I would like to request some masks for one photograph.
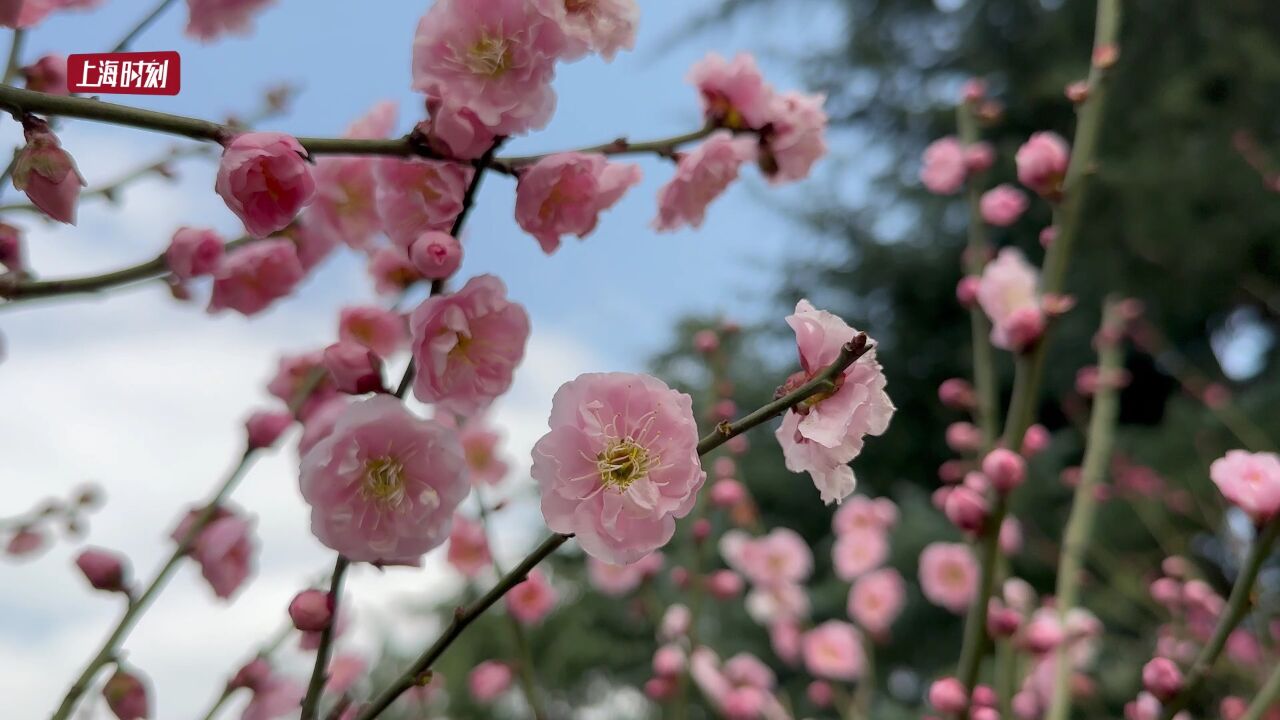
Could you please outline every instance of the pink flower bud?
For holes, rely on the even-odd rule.
[[[1179,579],[1184,579],[1189,575],[1190,565],[1185,557],[1175,555],[1164,558],[1161,563],[1161,571],[1166,575],[1172,578]]]
[[[18,228],[4,223],[0,223],[0,266],[10,272],[22,272],[25,268],[25,264],[22,243],[21,232]]]
[[[699,518],[693,523],[692,530],[692,534],[695,541],[699,543],[703,542],[710,536],[712,529],[710,521],[705,518]]]
[[[1229,696],[1222,699],[1219,708],[1219,713],[1221,716],[1221,720],[1242,720],[1245,716],[1248,710],[1248,703],[1242,698],[1235,696]]]
[[[1021,644],[1030,652],[1039,655],[1044,654],[1058,647],[1065,639],[1065,632],[1055,616],[1037,613],[1025,628]]]
[[[125,592],[127,570],[125,563],[118,554],[97,548],[86,548],[77,557],[75,562],[92,587],[98,590],[109,592]]]
[[[664,677],[654,677],[646,681],[643,687],[644,695],[654,702],[662,703],[674,697],[677,688],[677,684],[673,679]]]
[[[443,280],[453,275],[457,270],[462,260],[463,252],[461,245],[455,237],[443,232],[430,231],[424,233],[414,241],[409,250],[409,257],[414,266],[423,277],[430,280]]]
[[[1000,716],[998,711],[992,707],[985,706],[975,708],[971,711],[970,720],[1000,720]]]
[[[962,683],[955,677],[946,677],[933,682],[928,691],[928,701],[938,711],[944,713],[962,713],[968,705],[968,692]]]
[[[689,573],[687,569],[682,566],[674,566],[669,573],[673,584],[678,588],[683,589],[688,587],[689,581]]]
[[[1057,236],[1058,228],[1052,225],[1046,227],[1041,230],[1038,236],[1039,242],[1044,249],[1048,249]]]
[[[289,604],[288,613],[295,627],[299,630],[305,632],[321,632],[332,623],[334,604],[332,596],[327,592],[315,589],[308,589],[298,593]]]
[[[674,677],[683,673],[687,663],[684,652],[678,645],[668,644],[658,648],[653,658],[652,665],[654,673],[660,677]]]
[[[716,478],[731,478],[736,474],[737,468],[736,462],[732,457],[724,456],[720,456],[713,462],[713,473]]]
[[[471,670],[468,676],[468,688],[473,698],[479,703],[490,703],[505,692],[511,686],[514,676],[512,669],[507,664],[497,661],[489,660],[481,663]]]
[[[371,351],[362,345],[352,342],[338,342],[327,347],[324,352],[324,363],[339,391],[350,394],[361,394],[373,392],[380,392],[384,390],[381,368],[381,360]]]
[[[112,713],[120,720],[143,720],[150,715],[147,691],[141,680],[122,668],[118,667],[116,671],[108,680],[103,687],[102,693]]]
[[[659,637],[668,642],[684,636],[688,634],[692,621],[691,612],[688,607],[682,604],[673,604],[665,611],[659,627]],[[675,568],[672,573],[674,578],[676,569],[683,570],[683,568]]]
[[[943,486],[934,490],[931,496],[931,505],[940,512],[945,512],[946,502],[954,488],[950,486]]]
[[[1001,184],[984,193],[980,199],[979,208],[983,220],[989,224],[999,227],[1007,227],[1013,224],[1027,210],[1029,203],[1026,194],[1009,184]]]
[[[966,486],[962,485],[952,489],[945,499],[944,510],[948,518],[955,526],[963,531],[975,533],[980,532],[985,523],[989,513],[987,501],[982,495]]]
[[[228,681],[227,688],[231,690],[246,688],[255,691],[265,686],[272,676],[272,670],[267,660],[261,657],[255,657],[239,669],[233,677]]]
[[[995,151],[989,143],[983,142],[977,142],[964,147],[964,162],[967,170],[971,173],[984,172],[992,167],[995,161]]]
[[[961,94],[962,101],[966,103],[976,103],[981,101],[986,97],[987,87],[985,81],[980,78],[971,78],[966,80],[962,87]]]
[[[1033,424],[1027,429],[1022,440],[1021,453],[1024,457],[1029,458],[1038,454],[1047,448],[1051,439],[1047,428],[1040,424]]]
[[[729,440],[725,445],[726,449],[731,453],[735,455],[740,455],[745,454],[749,447],[749,443],[748,436],[744,434],[740,434]]]
[[[1019,720],[1035,720],[1039,717],[1041,712],[1040,703],[1034,691],[1032,690],[1024,690],[1015,694],[1012,703],[1012,708],[1015,715]]]
[[[1026,352],[1041,338],[1045,329],[1045,317],[1040,308],[1028,307],[1022,307],[1012,312],[1006,320],[1004,329],[1010,348],[1017,352]]]
[[[976,403],[975,392],[972,385],[966,380],[959,378],[950,378],[940,384],[938,390],[938,397],[942,404],[951,409],[964,410],[972,408]]]
[[[711,413],[717,421],[722,420],[731,420],[737,415],[737,407],[733,400],[729,399],[722,399],[715,404]]]
[[[710,500],[714,506],[725,509],[732,508],[747,499],[747,489],[737,480],[730,478],[721,478],[712,484],[710,492]]]
[[[973,690],[971,703],[976,707],[989,708],[996,706],[996,695],[993,688],[989,685],[977,685]]]
[[[974,424],[967,422],[954,422],[947,427],[945,437],[947,445],[954,451],[958,453],[967,453],[977,451],[982,446],[982,433]]]
[[[989,634],[998,638],[1006,638],[1014,636],[1021,626],[1022,616],[1017,610],[1007,607],[999,599],[993,598],[988,603],[987,626]]]
[[[1070,149],[1066,141],[1060,136],[1051,132],[1039,132],[1034,134],[1018,150],[1015,157],[1018,178],[1021,183],[1044,197],[1052,199],[1059,197],[1070,158]]]
[[[1021,550],[1023,542],[1022,525],[1015,517],[1007,516],[1001,524],[998,536],[998,545],[1002,554],[1009,556],[1017,555]]]
[[[1143,684],[1146,690],[1163,702],[1168,701],[1180,692],[1183,686],[1183,676],[1176,664],[1170,658],[1158,657],[1149,661],[1144,667],[1142,673]]]
[[[165,254],[166,263],[173,274],[181,280],[190,280],[197,277],[210,274],[218,269],[224,253],[224,244],[222,238],[212,229],[181,227],[175,233]]]
[[[720,348],[720,340],[718,335],[714,330],[704,329],[694,334],[693,341],[693,345],[698,352],[705,354],[711,354]]]
[[[255,449],[270,447],[292,425],[293,417],[287,411],[273,411],[261,410],[253,413],[246,421],[247,440],[250,448]]]
[[[9,556],[19,558],[32,555],[41,550],[45,544],[45,537],[43,533],[33,527],[21,527],[10,538],[6,546],[6,552]]]
[[[728,600],[739,596],[744,590],[744,579],[734,571],[721,569],[713,572],[707,577],[707,587],[712,596],[719,600]]]
[[[1182,595],[1182,586],[1176,579],[1169,577],[1161,577],[1151,583],[1149,590],[1151,596],[1155,601],[1168,608],[1176,607],[1180,603]]]
[[[969,470],[970,464],[964,461],[958,460],[949,460],[942,463],[939,467],[938,472],[938,476],[941,481],[948,484],[952,484],[959,483],[964,477]]]
[[[824,709],[830,706],[834,698],[834,691],[831,685],[825,681],[815,680],[807,686],[806,693],[809,700],[813,705],[821,709]]]
[[[25,127],[26,144],[19,152],[15,160],[13,180],[14,187],[25,192],[33,204],[52,219],[60,222],[74,225],[77,205],[81,187],[86,184],[79,172],[72,157],[61,147],[58,139],[43,121],[28,121]]]
[[[67,79],[67,60],[64,56],[51,54],[43,56],[33,63],[21,69],[22,74],[26,82],[26,89],[53,95],[65,96],[69,94]]]
[[[1067,98],[1074,104],[1080,104],[1084,102],[1088,99],[1090,91],[1090,86],[1088,82],[1083,80],[1069,83],[1066,87],[1064,92]]]
[[[972,307],[977,301],[980,279],[975,276],[965,276],[958,282],[956,290],[956,297],[961,306],[968,308]]]
[[[244,223],[250,235],[263,238],[288,226],[313,196],[316,186],[305,150],[294,137],[279,132],[248,132],[236,137],[226,145],[217,174],[215,189],[231,209]]]
[[[982,462],[982,470],[998,492],[1007,493],[1020,486],[1024,482],[1026,474],[1026,464],[1024,459],[1018,454],[1003,448],[998,448],[988,453]]]

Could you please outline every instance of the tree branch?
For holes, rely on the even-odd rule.
[[[332,616],[329,624],[322,632],[312,673],[302,705],[301,720],[315,720],[318,714],[320,698],[327,679],[329,659],[331,654],[333,641],[336,635],[335,629],[338,615],[343,581],[349,562],[345,557],[339,554],[336,561],[331,579],[329,594],[332,605]]]

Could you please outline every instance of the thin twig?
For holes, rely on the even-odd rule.
[[[164,13],[167,8],[174,4],[177,0],[160,0],[159,4],[124,35],[112,48],[109,52],[123,52],[129,49],[133,42],[156,20]]]
[[[80,201],[100,197],[111,201],[115,200],[119,192],[132,183],[154,174],[167,175],[172,162],[185,157],[207,154],[208,147],[195,145],[174,148],[165,156],[128,172],[113,180],[102,185],[85,190],[79,196]],[[31,203],[13,203],[0,206],[0,213],[9,212],[27,212],[43,214],[43,211]]]
[[[328,666],[336,631],[337,617],[345,574],[350,562],[343,556],[339,554],[335,563],[330,585],[329,596],[332,607],[332,620],[322,632],[316,656],[313,670],[302,705],[301,716],[302,720],[315,720],[318,714],[320,698],[328,675]]]

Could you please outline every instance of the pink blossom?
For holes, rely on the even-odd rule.
[[[809,472],[825,503],[838,502],[853,492],[856,482],[853,471],[847,464],[859,455],[866,435],[881,435],[886,429],[895,409],[885,391],[886,380],[872,347],[835,379],[836,391],[817,395],[784,414],[783,421],[775,434],[783,450],[786,467],[793,472]],[[806,299],[797,303],[795,313],[786,318],[796,335],[802,370],[791,377],[780,391],[788,391],[802,385],[836,360],[845,344],[855,337],[856,331],[833,314],[815,309]]]
[[[682,604],[677,603],[669,606],[665,612],[659,625],[658,637],[665,641],[672,641],[684,636],[689,632],[692,620],[690,608]]]
[[[978,491],[966,485],[954,487],[944,500],[944,512],[949,520],[960,530],[967,533],[980,533],[985,524],[990,513],[990,509],[984,493]]]
[[[268,392],[290,406],[299,402],[306,393],[308,398],[302,405],[298,415],[306,422],[312,414],[335,396],[337,392],[324,369],[324,359],[322,350],[304,353],[284,355],[278,360],[276,372],[267,385]]]
[[[830,707],[834,699],[834,691],[831,685],[824,681],[816,680],[809,683],[806,689],[806,695],[810,702],[819,708],[824,709]]]
[[[679,645],[667,644],[658,648],[653,657],[652,665],[654,673],[660,677],[671,677],[676,676],[684,672],[687,662],[684,652]]]
[[[180,523],[171,536],[178,543],[187,543],[193,559],[200,565],[202,574],[213,590],[216,596],[222,599],[229,599],[247,579],[252,572],[254,549],[250,522],[224,508],[219,508],[211,520],[203,526],[193,539],[188,540],[199,512],[192,510]]]
[[[849,616],[868,632],[876,636],[884,635],[902,611],[906,598],[906,587],[902,576],[894,568],[882,568],[859,577],[854,583],[849,594],[847,609]]]
[[[398,313],[376,306],[350,306],[342,309],[339,314],[339,323],[338,336],[341,341],[359,343],[383,358],[391,356],[405,344],[407,333],[405,321]]]
[[[45,545],[46,538],[44,534],[36,529],[29,527],[21,527],[11,536],[6,546],[6,552],[9,556],[18,558],[30,556],[43,549]]]
[[[919,573],[922,590],[929,601],[961,615],[972,601],[977,589],[978,566],[971,549],[966,544],[936,542],[926,547],[920,557]]]
[[[801,655],[802,635],[797,623],[792,619],[781,619],[769,625],[770,644],[775,654],[784,662],[791,665],[797,663]]]
[[[1007,556],[1015,555],[1021,551],[1023,541],[1022,524],[1016,517],[1007,516],[1001,524],[997,540],[1000,551]]]
[[[696,228],[702,225],[708,205],[723,193],[738,176],[742,164],[756,156],[756,143],[749,138],[734,136],[727,131],[717,131],[692,151],[679,157],[675,176],[659,190],[659,213],[653,224],[658,231],[672,231],[686,225]]]
[[[312,508],[311,531],[323,544],[358,562],[416,564],[422,554],[441,544],[448,535],[454,510],[471,490],[463,472],[464,462],[454,431],[434,421],[416,418],[395,397],[378,395],[347,405],[331,433],[308,451],[302,459],[300,484],[303,497]]]
[[[1054,132],[1036,132],[1018,150],[1015,157],[1018,179],[1024,185],[1043,196],[1052,198],[1060,194],[1070,158],[1070,149],[1066,141]]]
[[[498,455],[498,446],[502,439],[500,433],[486,424],[483,417],[479,415],[472,415],[463,425],[460,431],[460,438],[468,468],[471,482],[477,485],[496,485],[506,477],[509,469],[508,464]]]
[[[304,632],[319,632],[328,628],[332,621],[334,612],[334,605],[333,597],[327,592],[315,589],[308,589],[300,592],[293,598],[288,607],[288,612],[295,628]]]
[[[449,564],[464,576],[471,578],[491,567],[493,561],[484,527],[478,522],[472,520],[461,514],[455,514],[446,557]]]
[[[218,268],[223,256],[223,240],[213,229],[181,227],[174,234],[165,255],[166,263],[173,274],[181,280],[190,280],[197,277],[213,273]]]
[[[748,499],[748,492],[742,483],[732,478],[721,478],[712,484],[710,492],[710,501],[717,507],[728,509],[735,507]]]
[[[250,21],[255,14],[261,11],[275,0],[188,0],[189,19],[185,29],[187,35],[206,43],[226,34],[247,35],[251,29]]]
[[[746,597],[745,605],[749,615],[757,622],[764,625],[774,625],[785,622],[793,622],[806,618],[810,612],[810,601],[807,592],[803,586],[792,582],[757,585]]]
[[[551,84],[556,59],[565,51],[565,37],[559,25],[525,0],[491,0],[480,4],[466,0],[438,0],[422,18],[414,37],[412,65],[413,88],[431,98],[442,99],[468,109],[486,127],[497,135],[514,135],[545,126],[554,111],[556,99]]]
[[[472,160],[482,156],[493,147],[496,137],[494,133],[480,121],[474,112],[467,108],[435,98],[428,97],[426,104],[430,119],[419,124],[417,131],[425,135],[429,145],[443,156],[463,160]]]
[[[573,152],[548,155],[521,172],[517,189],[515,215],[520,227],[536,237],[545,253],[551,254],[559,247],[561,235],[571,234],[584,238],[594,230],[601,212],[613,206],[629,188],[641,180],[641,170],[637,165],[608,162],[603,155]]]
[[[585,374],[563,385],[554,396],[548,431],[533,448],[532,477],[539,483],[544,518],[552,531],[576,534],[578,542],[589,555],[614,564],[630,564],[666,544],[674,534],[675,520],[689,514],[705,478],[697,452],[698,433],[692,412],[692,399],[650,376],[620,373]]]
[[[744,582],[742,576],[731,570],[722,570],[713,571],[706,579],[706,586],[709,593],[718,600],[728,600],[740,595],[744,589]]]
[[[462,247],[457,239],[447,233],[435,231],[429,231],[422,234],[409,248],[409,258],[421,276],[429,280],[444,280],[452,276],[461,264],[463,253]]]
[[[1029,202],[1024,192],[1009,184],[1000,184],[984,193],[980,199],[980,212],[983,220],[992,225],[1002,227],[1010,226],[1027,210]]]
[[[253,693],[239,720],[274,720],[287,717],[297,712],[305,693],[301,684],[287,677],[274,674],[253,687]]]
[[[488,660],[481,663],[471,670],[468,676],[467,683],[470,694],[478,703],[489,703],[505,692],[511,686],[514,676],[510,667],[504,663],[492,660]]]
[[[755,687],[764,690],[771,690],[776,684],[776,677],[772,670],[758,658],[746,652],[742,652],[735,655],[727,660],[722,667],[725,678],[735,685]]]
[[[0,266],[10,272],[18,272],[25,269],[25,264],[22,240],[21,230],[13,226],[0,222]]]
[[[211,313],[230,308],[247,316],[257,314],[277,300],[290,294],[302,280],[305,274],[294,245],[285,239],[272,239],[255,242],[239,247],[227,254],[214,276],[213,288],[208,308]]]
[[[150,704],[146,687],[137,675],[118,665],[115,672],[106,682],[101,691],[111,712],[120,720],[143,720],[150,717]]]
[[[809,577],[813,568],[813,555],[808,545],[799,534],[788,528],[778,527],[760,538],[750,538],[740,531],[729,531],[721,537],[720,552],[730,566],[742,573],[754,584],[769,586],[801,583]]]
[[[381,222],[376,203],[377,182],[375,176],[376,159],[366,156],[327,156],[317,160],[314,173],[316,184],[316,197],[311,210],[326,231],[353,248],[364,248],[375,234],[381,230]],[[395,123],[396,103],[385,101],[377,104],[364,116],[353,122],[346,132],[346,137],[366,139],[386,138],[390,133]]]
[[[940,195],[950,195],[956,193],[964,183],[967,170],[964,147],[955,137],[947,136],[934,141],[924,151],[920,176],[921,181],[930,192]]]
[[[636,0],[534,0],[534,4],[542,13],[556,22],[565,36],[566,47],[561,54],[562,58],[568,60],[576,59],[589,51],[597,53],[609,62],[619,50],[634,48],[640,9]]]
[[[950,449],[958,453],[972,453],[981,447],[983,440],[981,431],[975,424],[965,421],[951,423],[946,429],[945,434],[946,443]]]
[[[249,234],[260,239],[288,226],[315,193],[315,184],[305,150],[291,135],[274,132],[250,132],[239,135],[227,144],[219,166],[215,188],[231,210],[243,221]]]
[[[1280,457],[1272,453],[1252,453],[1242,450],[1231,450],[1210,465],[1210,477],[1223,495],[1228,501],[1240,508],[1259,524],[1266,522],[1280,513]]]
[[[975,142],[964,147],[964,154],[966,169],[968,173],[980,173],[990,169],[995,161],[995,151],[989,142]]]
[[[336,234],[324,227],[322,223],[317,221],[314,213],[306,211],[297,220],[279,232],[276,236],[288,240],[293,243],[304,273],[308,273],[329,257],[338,245],[338,238]]]
[[[20,69],[26,81],[26,89],[48,94],[65,96],[69,94],[67,79],[67,58],[61,55],[49,54],[41,57],[33,63]]]
[[[661,552],[654,552],[633,563],[624,565],[615,565],[591,557],[587,558],[588,578],[594,588],[606,595],[613,597],[625,596],[639,588],[642,582],[660,572],[663,566],[664,560]]]
[[[419,400],[459,414],[471,414],[486,408],[510,387],[515,369],[522,359],[529,333],[529,317],[522,306],[507,299],[505,284],[494,275],[483,275],[472,278],[456,293],[431,297],[422,302],[411,314],[412,352],[418,368],[413,385],[414,396]]]
[[[558,594],[542,572],[533,569],[528,575],[526,579],[511,589],[505,596],[506,605],[509,613],[521,623],[527,625],[539,623],[553,610],[559,598]]]
[[[395,247],[382,247],[373,252],[370,256],[368,271],[374,281],[375,291],[384,295],[402,292],[410,286],[423,279],[403,248]]]
[[[929,688],[928,695],[929,702],[937,711],[945,713],[962,713],[969,704],[969,693],[963,684],[956,677],[945,677],[933,682]]]
[[[364,346],[357,343],[341,341],[324,348],[324,364],[334,385],[341,392],[355,395],[384,391],[381,361],[378,356]]]
[[[1183,676],[1177,665],[1171,659],[1160,657],[1156,657],[1144,665],[1142,673],[1143,684],[1145,689],[1158,699],[1168,701],[1180,692],[1183,686]]]
[[[321,440],[331,434],[338,420],[345,412],[346,407],[350,404],[350,396],[338,394],[335,390],[331,389],[315,402],[307,406],[307,411],[302,415],[303,431],[298,443],[299,456],[303,456]]]
[[[329,674],[324,687],[325,692],[337,696],[345,694],[366,672],[368,663],[364,658],[358,655],[348,653],[335,656],[330,663]]]
[[[80,552],[75,559],[75,563],[93,588],[98,590],[110,592],[123,592],[127,586],[128,568],[126,562],[119,554],[98,548],[89,547]]]
[[[1051,437],[1048,430],[1042,425],[1037,423],[1030,426],[1024,435],[1020,450],[1022,455],[1029,458],[1040,453],[1047,448],[1051,441]]]
[[[449,231],[461,211],[466,190],[474,176],[474,168],[466,164],[414,158],[409,160],[385,159],[378,162],[375,169],[377,181],[377,207],[385,232],[392,241],[406,251],[426,231]],[[448,3],[439,3],[436,8]]]
[[[861,676],[866,663],[860,634],[854,626],[846,622],[831,620],[819,625],[805,634],[803,640],[803,651],[806,669],[813,676],[829,680],[852,681]]]
[[[58,139],[44,122],[34,120],[26,122],[24,129],[26,143],[15,156],[13,171],[13,184],[15,188],[24,192],[35,206],[53,220],[74,225],[77,206],[81,188],[86,184],[70,154],[62,148]]]
[[[1022,350],[1025,346],[1016,342],[1019,338],[1019,328],[1028,316],[1042,317],[1039,299],[1039,274],[1017,248],[1005,248],[1000,250],[995,259],[986,265],[979,283],[977,297],[979,303],[992,322],[991,341],[997,347],[1008,350]]]
[[[715,53],[711,53],[691,68],[687,80],[698,88],[707,120],[718,127],[733,129],[759,129],[769,122],[773,91],[765,82],[752,55],[741,52],[730,61]]]
[[[877,531],[886,532],[892,529],[898,518],[898,510],[896,504],[888,498],[871,498],[864,495],[855,495],[839,506],[832,519],[832,528],[837,536],[860,531]]]
[[[842,581],[849,582],[877,568],[884,563],[888,556],[889,546],[886,532],[879,529],[870,529],[844,533],[838,537],[833,547],[832,558],[835,573]]]
[[[770,103],[770,130],[762,136],[760,163],[763,170],[772,183],[781,183],[801,180],[808,176],[813,166],[828,150],[825,138],[828,118],[824,110],[825,95],[788,92],[774,96]]]
[[[1011,491],[1019,486],[1024,482],[1026,475],[1026,462],[1020,455],[1004,448],[997,448],[986,455],[982,461],[982,470],[984,475],[991,480],[992,484],[998,491],[1006,493]]]

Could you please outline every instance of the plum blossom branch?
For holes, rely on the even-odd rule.
[[[26,30],[20,28],[13,31],[10,48],[3,75],[3,83],[7,84],[13,81],[17,77],[21,63],[21,55],[25,44],[26,34]]]
[[[1097,500],[1095,489],[1104,476],[1111,454],[1119,411],[1118,384],[1107,380],[1118,376],[1122,370],[1122,348],[1119,341],[1125,321],[1116,300],[1112,299],[1104,311],[1102,330],[1098,335],[1099,349],[1099,377],[1103,379],[1095,396],[1089,427],[1080,481],[1076,488],[1061,550],[1055,595],[1060,623],[1065,623],[1067,614],[1076,607],[1084,556],[1088,548],[1094,523]],[[1053,694],[1047,718],[1051,720],[1064,720],[1070,716],[1073,699],[1070,684],[1072,667],[1067,657],[1067,643],[1058,646]]]
[[[1272,517],[1258,532],[1234,583],[1226,605],[1210,638],[1193,661],[1186,674],[1182,690],[1162,707],[1161,720],[1169,720],[1188,705],[1191,698],[1203,683],[1226,645],[1228,637],[1244,617],[1249,607],[1253,588],[1262,565],[1269,555],[1280,533],[1280,521]]]
[[[164,252],[145,262],[108,272],[95,275],[58,279],[26,281],[16,280],[8,281],[0,279],[0,297],[6,300],[0,305],[2,309],[27,301],[51,297],[95,293],[139,282],[164,277],[170,273]],[[249,237],[243,237],[226,243],[226,249],[230,250],[255,240]]]
[[[1047,295],[1058,295],[1063,292],[1072,245],[1078,232],[1086,180],[1092,172],[1103,118],[1106,79],[1114,62],[1120,27],[1120,0],[1098,0],[1092,63],[1088,81],[1090,92],[1080,109],[1071,157],[1064,181],[1064,198],[1056,213],[1057,236],[1048,248],[1041,291]],[[986,644],[985,620],[988,600],[994,590],[999,556],[998,534],[1008,509],[1008,494],[998,494],[990,516],[979,539],[982,570],[978,590],[967,615],[957,677],[966,689],[973,689]],[[1050,337],[1047,331],[1029,354],[1020,356],[1016,364],[1013,390],[1001,443],[1008,448],[1018,448],[1034,417]]]
[[[553,534],[546,539],[481,597],[469,606],[457,608],[452,620],[443,633],[409,667],[362,709],[356,720],[371,720],[379,716],[401,695],[412,687],[428,680],[431,667],[468,626],[513,588],[525,580],[529,572],[573,536],[568,534]],[[832,387],[834,379],[872,347],[864,333],[860,333],[843,346],[836,360],[803,385],[765,405],[737,421],[721,423],[697,444],[698,456],[703,456],[729,440],[781,414],[811,397]]]
[[[59,707],[52,716],[52,720],[67,720],[72,714],[78,701],[88,690],[98,672],[115,658],[121,644],[141,615],[158,596],[200,532],[215,516],[217,509],[247,472],[257,452],[250,448],[243,451],[211,499],[196,515],[186,536],[178,544],[143,592],[130,601],[124,614],[102,645],[69,689]]]
[[[207,154],[207,148],[199,145],[189,147],[175,147],[168,154],[161,158],[132,170],[103,185],[85,190],[80,195],[81,200],[96,197],[101,197],[109,201],[114,201],[120,190],[137,181],[153,175],[171,178],[170,163],[180,158]],[[21,212],[44,213],[32,203],[14,203],[0,206],[0,212]]]
[[[327,678],[329,660],[335,635],[336,620],[331,622],[322,632],[316,655],[314,667],[302,705],[301,716],[302,720],[315,720],[318,713],[320,697]],[[350,563],[346,558],[339,554],[335,563],[330,585],[329,596],[333,605],[331,613],[335,619],[338,612],[343,580]]]

